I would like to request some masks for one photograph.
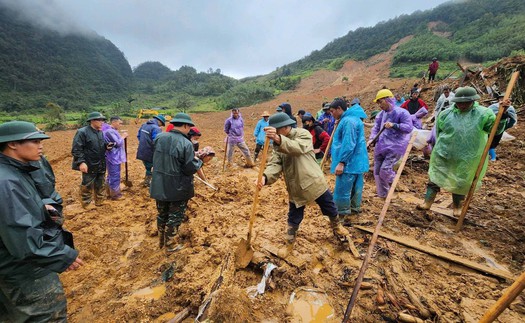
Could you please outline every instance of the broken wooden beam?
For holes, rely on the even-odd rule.
[[[190,314],[191,312],[190,307],[186,307],[173,318],[167,322],[170,323],[180,323],[186,319]]]
[[[509,280],[514,280],[515,278],[510,272],[502,270],[491,268],[449,253],[437,249],[432,247],[423,245],[413,239],[404,237],[400,237],[380,231],[379,236],[428,254],[453,262],[478,271],[487,274]],[[354,228],[370,233],[375,232],[371,228],[355,225]]]

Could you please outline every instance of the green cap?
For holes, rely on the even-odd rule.
[[[188,124],[192,126],[195,126],[191,118],[188,114],[184,113],[178,113],[173,117],[175,118],[171,119],[170,123],[181,123]]]
[[[105,120],[108,119],[99,112],[92,112],[88,114],[88,117],[86,121],[88,122],[92,120],[101,119]]]
[[[161,114],[154,116],[153,118],[157,119],[158,121],[162,122],[163,126],[165,125],[166,121],[165,116]]]
[[[276,129],[281,128],[286,126],[290,126],[296,123],[296,121],[290,118],[291,117],[287,114],[282,112],[278,112],[269,117],[269,126],[276,128]]]
[[[0,143],[15,141],[27,140],[36,139],[49,139],[50,137],[43,132],[38,129],[33,123],[22,121],[11,121],[0,125]]]
[[[455,96],[450,100],[453,102],[469,102],[474,101],[480,98],[475,89],[471,87],[461,87],[457,89]]]

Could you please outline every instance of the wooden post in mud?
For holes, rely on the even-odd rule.
[[[342,323],[347,323],[349,320],[362,282],[370,259],[372,255],[381,227],[396,187],[415,140],[418,135],[414,132],[412,135],[394,179],[386,198],[385,203],[379,216],[378,222],[375,229],[370,242],[366,256],[362,264],[349,302],[344,315]]]
[[[333,139],[334,135],[339,123],[339,120],[337,120],[335,124],[335,126],[329,141],[325,151],[325,153],[322,160],[320,164],[321,170],[325,169],[324,168],[324,165],[326,161]]]
[[[525,271],[520,276],[507,290],[498,300],[495,304],[490,307],[480,320],[479,323],[490,323],[497,319],[498,317],[512,302],[525,288]]]
[[[224,172],[225,170],[226,160],[227,156],[228,142],[228,138],[226,138],[225,145],[225,149],[223,163],[222,171]]]
[[[487,157],[488,152],[493,139],[496,133],[504,110],[503,106],[500,105],[499,110],[489,136],[484,150],[481,156],[479,164],[475,174],[470,188],[466,198],[465,199],[455,230],[457,232],[461,230],[467,210],[471,201],[481,172],[485,164]],[[512,75],[509,83],[506,90],[503,100],[509,99],[515,84],[519,75],[519,71],[515,71]]]

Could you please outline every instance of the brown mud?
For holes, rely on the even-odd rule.
[[[84,211],[79,204],[80,173],[71,170],[70,147],[75,131],[51,132],[51,139],[45,142],[45,149],[57,175],[57,187],[65,201],[66,227],[75,234],[75,243],[86,265],[79,270],[60,275],[67,293],[69,320],[75,322],[167,321],[185,308],[191,309],[188,322],[196,317],[204,300],[211,297],[206,317],[216,322],[285,322],[298,320],[288,303],[292,292],[302,287],[324,291],[334,315],[318,313],[321,321],[341,322],[361,262],[334,239],[327,220],[315,205],[307,207],[291,260],[283,261],[267,251],[283,247],[288,200],[283,181],[262,189],[254,229],[253,247],[258,253],[278,266],[273,272],[265,293],[252,299],[247,296],[246,289],[260,282],[264,270],[255,265],[239,270],[224,265],[239,240],[246,237],[258,168],[244,170],[241,155],[237,150],[235,164],[223,173],[224,140],[223,123],[230,112],[217,112],[191,115],[202,133],[201,146],[213,146],[218,156],[205,167],[206,176],[219,191],[214,191],[199,182],[195,183],[196,195],[189,204],[188,219],[182,225],[178,237],[180,250],[168,256],[157,248],[155,203],[141,184],[144,176],[143,165],[134,158],[138,144],[135,135],[139,126],[132,123],[124,127],[130,132],[129,153],[130,179],[134,185],[125,191],[123,200],[111,201],[91,211]],[[415,211],[415,203],[423,198],[427,176],[428,162],[415,150],[408,161],[383,226],[386,232],[415,239],[422,243],[485,265],[507,269],[517,277],[524,269],[525,131],[520,122],[508,132],[517,138],[498,147],[499,160],[491,163],[481,190],[475,194],[462,231],[454,234],[455,221],[436,213]],[[353,316],[355,322],[393,322],[401,311],[434,322],[471,322],[502,294],[509,283],[380,238],[365,277],[365,287],[360,291]],[[295,111],[302,108],[315,114],[323,101],[339,96],[359,96],[367,113],[377,108],[371,101],[382,85],[406,93],[416,80],[387,79],[393,50],[359,63],[350,61],[338,72],[318,71],[301,83],[297,90],[284,94],[269,102],[241,109],[245,122],[246,140],[253,152],[254,142],[251,134],[263,110],[273,111],[280,102],[289,101]],[[353,222],[373,228],[384,202],[375,196],[374,177],[367,173],[361,214],[352,217]],[[511,306],[508,322],[525,321],[525,305],[522,295]],[[371,236],[349,226],[349,230],[360,253],[365,254]],[[447,207],[451,199],[449,194],[443,192],[435,202]],[[431,91],[423,91],[423,98],[433,107]],[[409,292],[419,300],[423,310],[410,297]],[[327,175],[331,187],[334,182],[333,175]]]

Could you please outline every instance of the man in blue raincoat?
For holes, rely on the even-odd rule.
[[[455,97],[451,100],[455,104],[450,108],[442,111],[438,116],[436,122],[436,142],[431,155],[429,167],[429,179],[424,203],[417,206],[418,209],[429,210],[441,188],[451,192],[453,197],[453,214],[458,217],[461,213],[462,203],[472,184],[483,151],[488,141],[488,135],[495,121],[495,116],[492,111],[478,104],[475,100],[481,98],[471,86],[457,89]],[[488,160],[485,159],[483,168],[478,180],[477,188],[481,187],[481,181],[486,171]]]
[[[330,111],[339,124],[333,135],[332,144],[332,156],[331,173],[336,174],[336,180],[334,192],[334,200],[337,206],[340,219],[344,220],[345,216],[349,215],[353,212],[359,213],[364,183],[364,173],[369,170],[369,164],[364,131],[364,125],[360,118],[354,115],[350,109],[347,109],[346,102],[341,99],[336,99],[330,105]]]

